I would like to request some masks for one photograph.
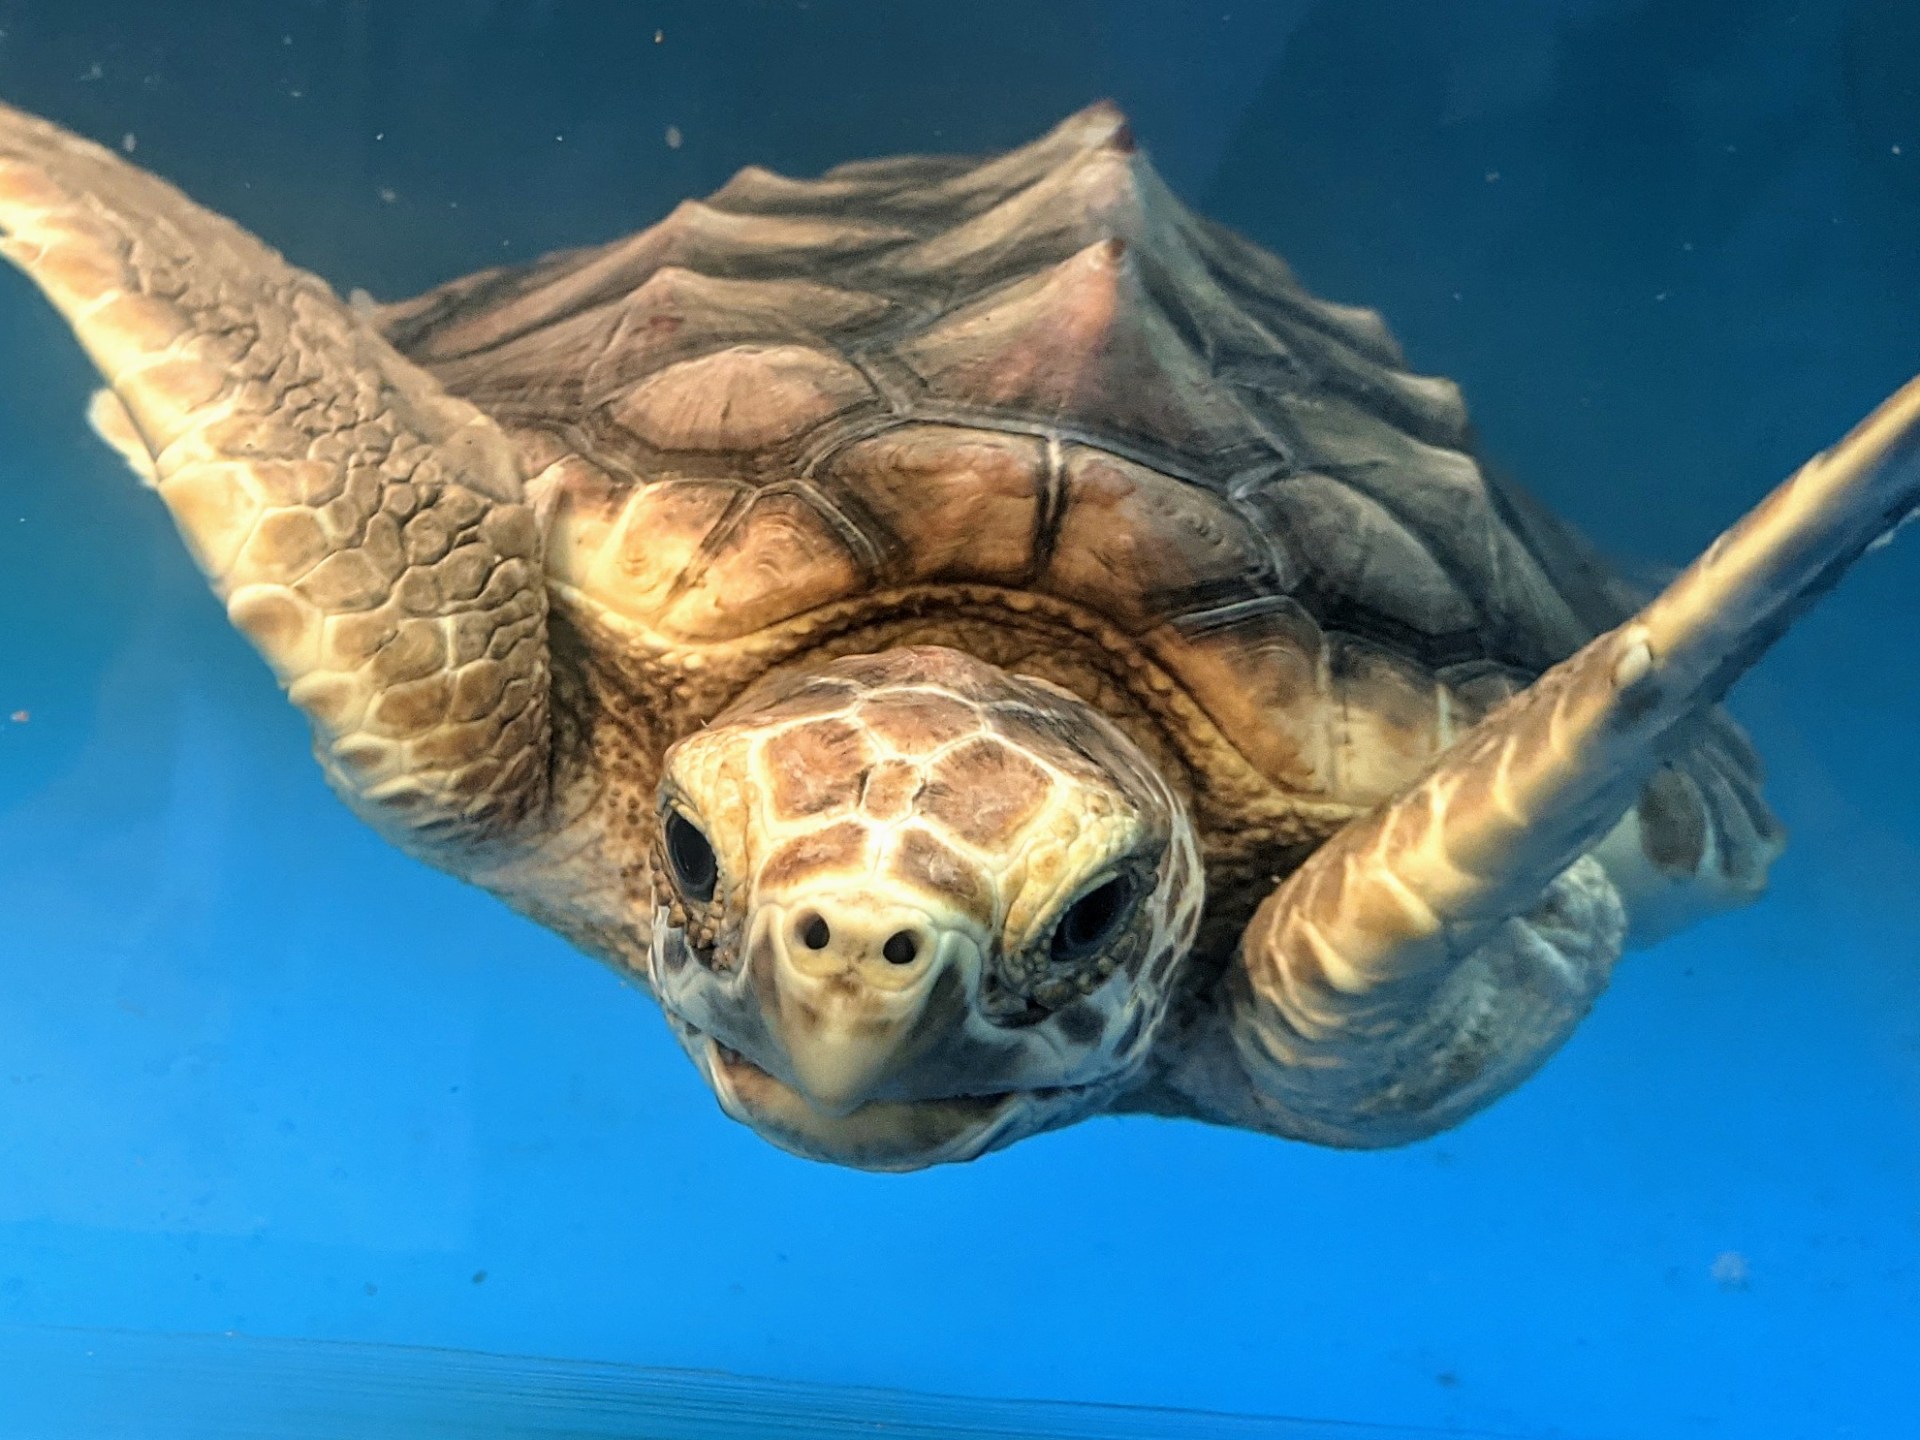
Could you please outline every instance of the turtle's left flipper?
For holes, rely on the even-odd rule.
[[[1235,1055],[1271,1108],[1266,1124],[1338,1143],[1394,1143],[1442,1128],[1519,1081],[1583,1014],[1619,950],[1623,898],[1591,852],[1632,806],[1651,774],[1685,742],[1692,723],[1857,559],[1920,507],[1920,379],[1898,392],[1833,449],[1815,458],[1727,532],[1632,620],[1599,637],[1492,714],[1441,756],[1418,784],[1337,834],[1268,897],[1245,933],[1226,1026]]]
[[[400,356],[358,312],[250,235],[109,151],[38,119],[0,105],[0,251],[37,284],[68,322],[108,384],[91,407],[94,424],[163,500],[233,623],[253,642],[310,721],[328,778],[361,813],[408,848],[446,864],[471,844],[528,832],[546,797],[550,740],[545,592],[540,538],[511,441],[492,420]]]

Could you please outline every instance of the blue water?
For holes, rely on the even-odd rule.
[[[645,998],[493,902],[387,850],[334,803],[308,759],[305,729],[211,599],[159,507],[83,427],[91,373],[51,311],[10,275],[0,304],[0,1326],[206,1333],[457,1349],[978,1396],[1095,1401],[1580,1439],[1920,1434],[1920,631],[1920,537],[1874,556],[1736,692],[1794,841],[1766,901],[1629,960],[1594,1017],[1536,1081],[1460,1131],[1400,1152],[1356,1156],[1158,1120],[1099,1121],[960,1168],[880,1178],[795,1161],[722,1118]],[[798,174],[868,153],[1013,145],[1102,94],[1120,100],[1169,182],[1192,203],[1287,255],[1318,292],[1383,309],[1419,367],[1462,381],[1491,457],[1648,574],[1685,561],[1713,532],[1920,366],[1920,17],[1911,0],[1215,0],[1211,3],[443,0],[0,0],[0,97],[118,145],[337,283],[395,297],[485,265],[628,232],[753,161]],[[0,1438],[68,1392],[25,1331],[0,1331]],[[127,1434],[171,1434],[163,1405]]]

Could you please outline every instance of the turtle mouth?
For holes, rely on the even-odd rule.
[[[688,1047],[725,1111],[778,1146],[800,1156],[868,1170],[898,1172],[971,1159],[1043,1127],[1051,1116],[1071,1108],[1082,1087],[1062,1087],[910,1101],[870,1101],[842,1115],[829,1114],[815,1107],[803,1094],[732,1048],[697,1030],[687,1036]]]

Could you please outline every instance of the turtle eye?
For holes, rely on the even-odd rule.
[[[1128,917],[1135,894],[1135,883],[1129,876],[1116,876],[1083,895],[1070,906],[1054,929],[1050,944],[1051,957],[1057,963],[1068,963],[1080,960],[1097,951],[1111,939]]]
[[[667,857],[678,887],[688,899],[701,903],[709,902],[714,895],[718,872],[717,860],[711,844],[697,826],[677,809],[668,814],[665,831]]]

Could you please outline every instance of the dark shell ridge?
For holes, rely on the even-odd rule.
[[[1245,730],[1238,709],[1353,675],[1376,711],[1353,722],[1447,728],[1431,718],[1436,684],[1469,704],[1481,678],[1496,677],[1488,698],[1540,671],[1622,616],[1630,599],[1574,535],[1476,463],[1459,391],[1447,381],[1414,375],[1376,314],[1312,297],[1275,256],[1190,212],[1166,189],[1113,106],[1094,105],[1029,146],[990,158],[920,157],[846,164],[808,181],[753,168],[631,238],[457,281],[379,314],[397,347],[505,425],[560,496],[549,569],[570,587],[676,641],[714,644],[881,587],[958,580],[1050,592],[1176,650],[1170,667],[1232,734]],[[1269,773],[1304,755],[1303,740],[1278,744]]]

